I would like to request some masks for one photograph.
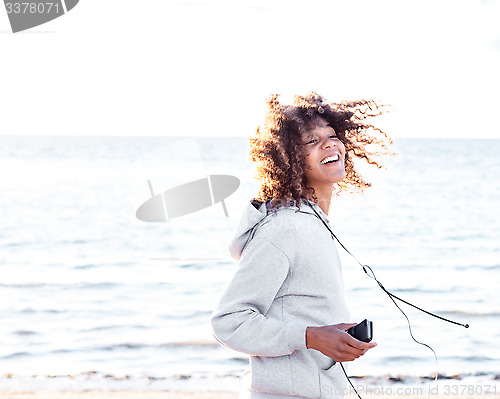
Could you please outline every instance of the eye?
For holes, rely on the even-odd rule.
[[[313,139],[305,143],[305,145],[312,144],[318,141],[316,140],[318,139]]]

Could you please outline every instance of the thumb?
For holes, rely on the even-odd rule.
[[[341,324],[337,324],[336,327],[341,330],[347,331],[350,328],[358,324],[356,323],[339,323]]]

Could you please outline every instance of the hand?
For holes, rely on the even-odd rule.
[[[349,324],[345,323],[318,327],[307,327],[306,332],[306,347],[317,350],[336,361],[339,362],[353,361],[363,355],[368,350],[378,345],[373,342],[367,343],[357,340],[346,332],[350,328],[356,325],[356,323]]]

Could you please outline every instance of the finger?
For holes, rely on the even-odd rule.
[[[366,349],[361,349],[361,355],[359,356],[364,356],[369,349],[372,349],[370,348]]]
[[[359,358],[360,356],[355,355],[346,353],[342,355],[343,360],[341,361],[353,361]]]
[[[358,358],[360,356],[356,356],[348,352],[344,351],[335,351],[333,354],[332,352],[330,357],[337,361],[341,362],[348,361],[352,361]]]
[[[364,352],[364,350],[355,348],[356,347],[351,346],[344,340],[340,340],[335,344],[330,347],[328,351],[330,353],[324,353],[328,356],[338,361],[351,361],[356,359],[360,357]]]
[[[370,349],[375,346],[376,346],[376,344],[367,348],[363,349],[356,348],[350,345],[346,347],[347,349],[344,350],[343,354],[348,360],[345,361],[352,361],[362,356]]]
[[[367,350],[377,346],[377,343],[373,342],[364,342],[357,339],[348,334],[346,335],[350,338],[346,338],[349,345],[359,349],[362,349]]]
[[[368,343],[362,342],[364,349],[367,350],[373,348],[377,346],[377,343],[375,342],[370,342]]]
[[[350,334],[346,333],[345,333],[344,337],[345,343],[352,347],[360,349],[365,349],[365,343],[351,336]]]
[[[346,345],[343,349],[342,351],[344,355],[347,355],[357,358],[361,356],[365,353],[365,350],[363,349],[359,349],[349,345]]]

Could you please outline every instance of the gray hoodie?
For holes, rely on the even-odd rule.
[[[250,368],[244,375],[246,397],[263,399],[294,398],[338,398],[343,396],[347,381],[339,365],[330,358],[315,350],[306,348],[306,328],[348,322],[349,315],[344,297],[341,267],[336,247],[330,233],[307,203],[303,202],[299,208],[294,205],[281,208],[275,213],[269,211],[269,205],[265,203],[253,205],[250,201],[234,237],[229,246],[230,255],[239,261],[238,267],[225,289],[217,307],[212,314],[211,323],[214,336],[224,346],[250,355]],[[328,219],[319,206],[311,202],[312,206],[328,224]]]

